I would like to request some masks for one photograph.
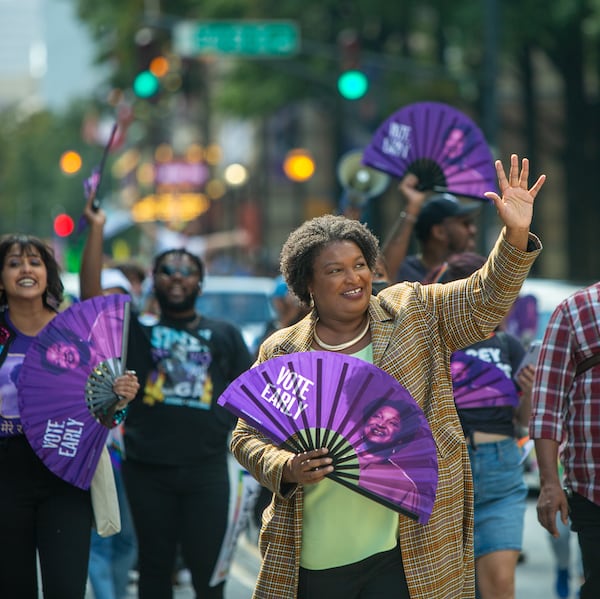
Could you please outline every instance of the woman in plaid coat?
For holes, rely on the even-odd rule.
[[[257,361],[296,352],[315,350],[339,351],[366,359],[396,378],[421,406],[429,422],[437,448],[438,486],[433,512],[426,526],[400,515],[326,478],[333,469],[325,448],[296,455],[273,445],[269,439],[240,419],[233,434],[231,448],[236,458],[262,485],[273,491],[273,500],[264,512],[260,543],[262,564],[254,594],[254,599],[366,599],[371,597],[426,599],[454,599],[475,597],[472,539],[473,499],[468,452],[454,405],[449,367],[451,353],[488,336],[509,310],[542,245],[529,231],[535,198],[545,180],[542,175],[529,190],[527,158],[519,169],[518,157],[513,154],[508,179],[500,162],[495,163],[502,197],[489,193],[505,226],[485,265],[469,278],[444,285],[396,284],[372,296],[371,283],[378,247],[376,238],[359,222],[330,215],[307,221],[290,235],[281,252],[281,269],[288,285],[301,301],[312,306],[312,310],[301,322],[273,334],[262,344]]]

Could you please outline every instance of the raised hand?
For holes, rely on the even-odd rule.
[[[91,225],[95,225],[101,227],[105,226],[106,218],[106,214],[102,209],[96,208],[94,203],[96,196],[96,191],[92,190],[86,199],[86,203],[84,208],[83,215],[87,222]]]
[[[498,213],[505,226],[505,238],[508,243],[521,250],[526,251],[529,237],[529,229],[533,215],[533,206],[535,198],[546,180],[546,175],[540,175],[535,184],[530,188],[528,187],[529,163],[527,158],[522,159],[521,167],[519,171],[519,160],[517,154],[511,154],[509,174],[507,178],[502,164],[499,160],[495,162],[501,196],[494,192],[486,192],[485,195],[494,202]]]
[[[519,172],[519,160],[517,154],[511,154],[509,176],[507,177],[501,161],[497,160],[495,164],[501,197],[494,192],[486,192],[486,196],[494,202],[501,220],[508,228],[523,229],[529,229],[533,214],[533,206],[535,198],[546,180],[546,175],[540,175],[535,184],[530,188],[528,187],[529,167],[529,162],[527,158],[522,159],[521,168]]]

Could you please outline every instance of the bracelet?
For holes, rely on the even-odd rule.
[[[417,218],[415,215],[407,213],[406,211],[401,211],[399,217],[401,220],[405,220],[409,222],[416,222]]]
[[[118,426],[120,424],[124,421],[127,415],[128,411],[128,406],[126,406],[126,407],[120,410],[116,410],[113,415],[111,425],[112,423],[112,427]]]

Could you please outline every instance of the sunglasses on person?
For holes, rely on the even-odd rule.
[[[197,276],[200,272],[198,270],[190,266],[182,265],[184,266],[177,266],[166,264],[161,264],[157,270],[157,274],[169,277],[179,274],[183,277]]]

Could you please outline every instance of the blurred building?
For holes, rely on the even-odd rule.
[[[0,5],[0,108],[15,104],[27,112],[48,107],[61,110],[74,97],[90,93],[100,81],[100,71],[93,66],[93,48],[86,30],[75,18],[73,3],[68,0],[1,0]]]

